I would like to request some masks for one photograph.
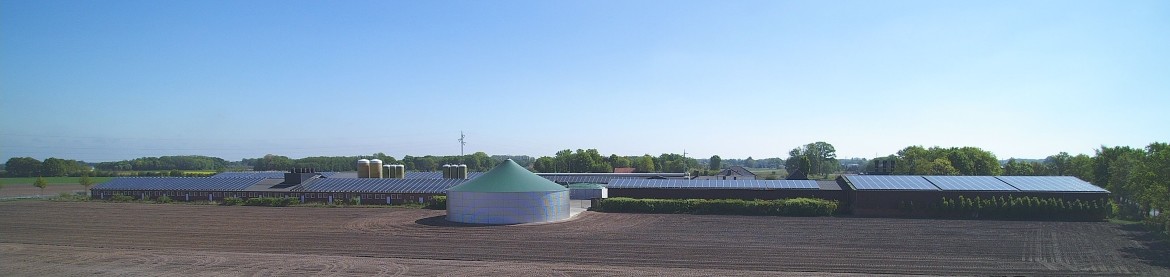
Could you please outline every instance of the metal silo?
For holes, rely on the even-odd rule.
[[[369,178],[370,160],[365,159],[361,159],[356,162],[357,172],[358,178]]]
[[[369,172],[369,178],[382,178],[382,172],[383,162],[379,159],[372,159],[371,161],[370,159]]]
[[[393,165],[384,165],[382,171],[382,178],[394,178],[392,177],[393,175],[394,169]]]

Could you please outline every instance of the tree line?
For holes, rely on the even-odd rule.
[[[54,158],[47,158],[43,161],[28,157],[12,157],[5,163],[6,175],[9,177],[53,177],[80,176],[87,172],[91,171],[90,165],[82,161]]]
[[[192,155],[188,156],[175,156],[145,157],[114,162],[104,162],[98,163],[94,166],[97,170],[108,171],[132,171],[187,170],[221,171],[227,168],[229,163],[225,160],[217,157]]]
[[[558,152],[552,157],[545,156],[536,159],[532,167],[536,172],[549,173],[557,172],[574,173],[612,173],[614,168],[634,168],[634,172],[643,173],[663,172],[670,173],[683,173],[690,169],[701,169],[698,160],[673,153],[664,153],[657,156],[646,154],[639,156],[619,156],[615,154],[604,156],[596,149],[578,149],[574,151],[567,149]]]

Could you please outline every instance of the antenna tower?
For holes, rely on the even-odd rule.
[[[461,152],[460,153],[460,164],[464,163],[464,155],[465,157],[464,150],[464,146],[466,145],[465,136],[462,130],[460,133],[460,138],[457,140],[459,141],[461,146],[460,147]]]

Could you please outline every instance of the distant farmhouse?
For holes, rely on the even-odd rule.
[[[695,179],[706,180],[756,180],[757,176],[749,171],[745,168],[741,166],[734,166],[722,170],[718,173],[713,176],[699,176]]]

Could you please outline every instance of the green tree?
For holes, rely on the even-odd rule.
[[[1137,177],[1139,183],[1144,185],[1137,192],[1136,198],[1150,208],[1160,210],[1164,212],[1170,211],[1170,144],[1154,142],[1147,146],[1145,155],[1141,164],[1137,169],[1138,172]]]
[[[647,154],[639,158],[635,161],[634,166],[637,172],[646,173],[654,172],[656,171],[653,157]]]
[[[272,154],[267,154],[262,158],[256,161],[256,163],[253,167],[253,170],[260,171],[265,171],[278,170],[282,171],[294,167],[293,160],[285,156],[274,155]],[[136,168],[145,167],[147,166],[136,166]],[[151,167],[157,167],[156,165]]]
[[[932,147],[928,149],[921,146],[911,146],[900,150],[894,158],[895,164],[893,174],[906,175],[919,175],[930,174],[934,169],[935,161],[941,158],[946,159],[959,175],[993,176],[1002,174],[1002,169],[995,155],[976,147],[948,148]]]
[[[626,157],[618,156],[615,154],[611,154],[608,159],[610,163],[613,168],[625,168],[632,167],[632,161]]]
[[[959,171],[955,168],[951,164],[950,160],[943,158],[937,158],[929,164],[927,175],[958,175]]]
[[[835,172],[840,169],[840,164],[836,157],[835,147],[828,143],[820,141],[797,147],[789,151],[790,160],[794,157],[807,157],[811,164],[811,168],[806,173],[810,175],[817,175],[828,176],[828,174]],[[790,162],[786,162],[788,165]]]
[[[813,170],[813,167],[812,162],[810,158],[806,156],[801,156],[799,160],[797,169],[807,175],[808,173],[809,172]]]
[[[1047,168],[1047,170],[1050,174],[1058,176],[1064,176],[1068,175],[1067,171],[1069,171],[1070,164],[1073,157],[1066,152],[1061,152],[1055,155],[1049,156],[1044,160],[1044,164]]]
[[[14,177],[31,177],[40,174],[42,162],[36,159],[29,157],[12,157],[4,164],[8,175]]]
[[[744,167],[751,168],[755,168],[756,166],[756,162],[750,155],[744,162]]]
[[[1012,176],[1028,176],[1033,175],[1034,171],[1032,166],[1028,163],[1023,161],[1019,161],[1011,157],[1004,166],[1003,170],[1005,175]]]
[[[47,183],[45,179],[42,177],[37,177],[37,178],[34,182],[34,186],[40,189],[40,193],[37,197],[42,197],[44,193],[44,189],[47,187]]]
[[[720,170],[721,168],[721,164],[722,160],[720,156],[716,155],[713,155],[709,160],[709,169],[712,170]]]
[[[533,169],[538,172],[547,173],[555,172],[556,168],[555,159],[551,157],[543,157],[537,158],[533,165]]]
[[[85,188],[86,195],[89,196],[90,188],[94,183],[94,181],[90,178],[88,174],[83,174],[79,180],[79,184]]]

